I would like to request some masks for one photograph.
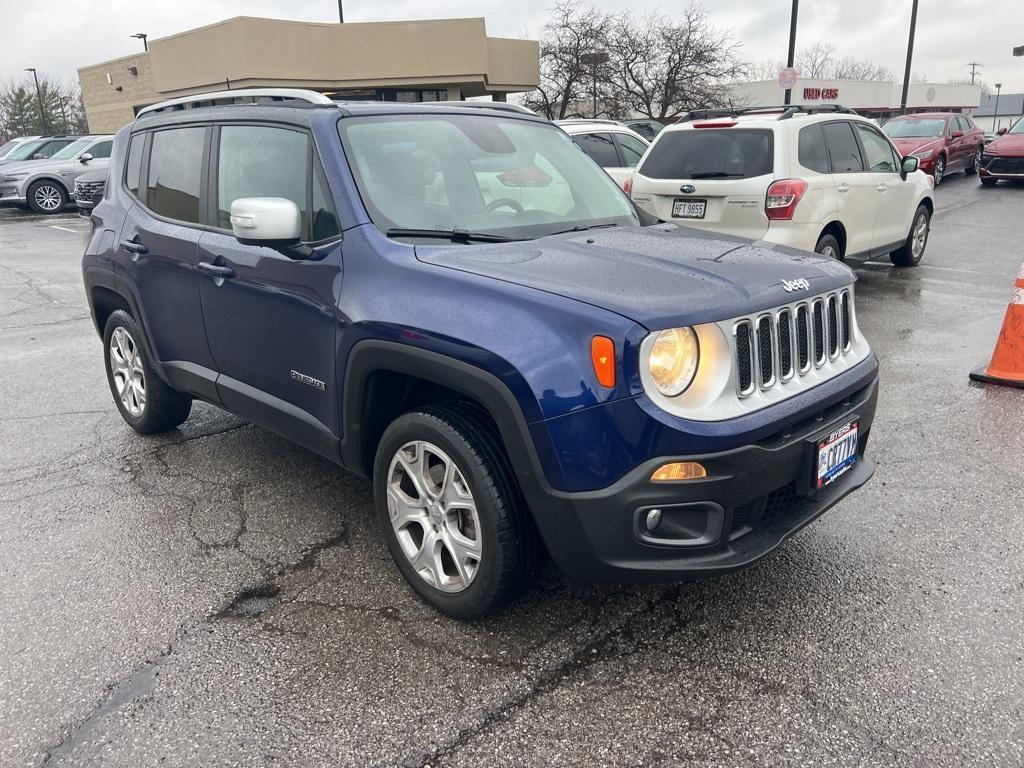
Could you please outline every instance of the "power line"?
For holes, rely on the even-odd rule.
[[[969,62],[966,66],[971,67],[971,85],[975,84],[975,82],[977,71],[976,73],[977,68],[985,66],[983,64],[976,62]]]

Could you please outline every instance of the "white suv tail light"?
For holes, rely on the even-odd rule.
[[[786,179],[773,182],[767,191],[765,209],[767,217],[772,220],[791,220],[797,206],[807,189],[807,183],[799,179]]]

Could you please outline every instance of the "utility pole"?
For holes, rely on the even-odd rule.
[[[63,130],[65,134],[69,132],[68,127],[68,122],[65,109],[65,101],[63,96],[58,95],[57,99],[59,104],[62,118]]]
[[[790,34],[789,38],[787,62],[787,69],[793,68],[795,60],[796,35],[798,14],[799,0],[792,0],[791,13]],[[791,100],[792,88],[786,88],[784,94],[784,104],[787,105],[791,104]]]
[[[918,7],[918,0],[913,0],[912,7],[912,12],[908,43],[905,71],[901,99],[900,114],[906,114],[908,95],[908,91],[911,75],[911,71]]]
[[[338,9],[339,23],[344,23],[343,0],[338,0]]]
[[[33,74],[39,107],[40,119],[44,135],[49,134],[49,129],[45,114],[41,92],[36,70],[35,68],[25,68],[25,71],[29,71]]]
[[[971,85],[975,84],[976,74],[977,68],[985,66],[983,64],[976,62],[968,62],[967,66],[971,67]]]

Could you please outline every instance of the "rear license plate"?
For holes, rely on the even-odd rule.
[[[858,435],[859,421],[851,421],[822,439],[818,441],[816,480],[816,487],[820,489],[834,481],[846,472],[855,464],[857,457]]]
[[[672,216],[676,218],[680,218],[703,219],[705,216],[707,201],[703,199],[696,200],[682,199],[677,199],[673,201]]]

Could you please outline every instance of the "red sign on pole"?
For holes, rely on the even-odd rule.
[[[795,84],[799,76],[799,73],[797,69],[793,67],[788,67],[781,70],[778,79],[781,87],[788,89],[792,88]]]

